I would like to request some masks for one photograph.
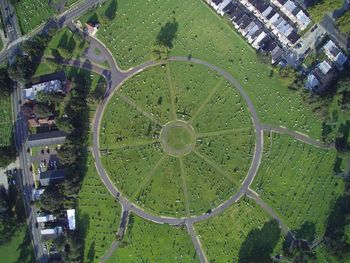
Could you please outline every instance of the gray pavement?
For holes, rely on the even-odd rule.
[[[318,140],[316,140],[304,134],[294,131],[288,130],[287,128],[280,126],[271,125],[267,124],[264,124],[260,127],[264,130],[269,132],[273,132],[282,134],[286,134],[294,138],[307,144],[315,146],[319,148],[327,149],[332,148],[335,146],[333,145],[326,145],[320,141]]]

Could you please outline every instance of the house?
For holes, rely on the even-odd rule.
[[[325,91],[326,90],[333,79],[335,75],[335,73],[332,67],[327,61],[323,61],[317,65],[307,77],[307,79],[305,85],[306,88],[316,93],[321,93]]]
[[[39,180],[41,185],[44,186],[49,186],[50,184],[54,184],[63,181],[65,177],[65,170],[63,169],[59,169],[57,170],[50,170],[43,172],[42,171],[39,175]]]
[[[66,139],[66,133],[65,133],[61,131],[50,131],[52,132],[47,132],[34,134],[30,134],[28,137],[28,147],[30,148],[42,146],[57,145],[63,145]]]
[[[75,212],[75,209],[71,209],[67,210],[67,212],[68,226],[69,230],[75,230],[76,228]]]
[[[55,123],[54,119],[50,118],[30,118],[32,119],[28,119],[28,123],[31,128],[46,127],[47,127],[51,128]]]
[[[344,65],[347,61],[347,58],[344,53],[342,53],[340,49],[336,46],[332,40],[330,40],[325,44],[324,49],[327,56],[331,61],[335,63],[338,68],[338,69],[342,70],[342,69]]]
[[[56,238],[61,235],[63,234],[63,228],[61,226],[57,226],[57,227],[50,229],[42,229],[41,232],[42,238],[47,240],[48,239],[52,239]]]
[[[37,218],[37,223],[44,223],[54,221],[56,220],[56,217],[54,215],[50,214],[51,215],[39,216]]]
[[[50,81],[41,83],[34,85],[30,88],[26,89],[23,90],[23,98],[27,101],[35,101],[37,96],[38,92],[53,93],[61,93],[65,94],[65,89],[63,83],[59,80],[52,80]]]
[[[89,23],[85,23],[85,27],[84,32],[88,33],[91,36],[95,36],[97,32],[99,27],[99,23],[96,23],[94,24],[90,22]]]
[[[45,190],[46,189],[33,189],[32,192],[32,199],[33,201],[38,200],[39,200],[40,196],[42,195]]]

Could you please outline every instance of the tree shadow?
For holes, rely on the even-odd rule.
[[[115,19],[118,6],[118,5],[116,0],[113,0],[105,11],[105,16],[110,20],[111,20]]]
[[[296,230],[292,232],[295,232],[295,238],[298,239],[302,239],[306,240],[311,243],[312,242],[313,242],[316,237],[316,227],[314,223],[309,221],[306,221]]]
[[[346,234],[346,230],[349,223],[350,207],[350,196],[347,192],[344,195],[338,198],[335,202],[327,219],[326,227],[325,240],[326,246],[329,252],[330,252],[340,259],[345,258],[343,257],[349,256],[350,252],[350,245],[347,241]]]
[[[16,263],[31,262],[36,262],[32,247],[31,240],[31,238],[28,230],[26,230],[26,233],[22,242],[17,249],[18,257],[16,261]]]
[[[95,241],[93,241],[90,246],[87,256],[87,262],[94,262],[95,256]]]
[[[173,48],[173,42],[176,38],[179,25],[175,19],[174,17],[173,21],[169,22],[166,23],[161,29],[157,36],[156,41],[158,45],[161,45],[170,49]]]
[[[350,121],[346,121],[345,123],[341,124],[338,130],[338,135],[335,141],[335,146],[337,150],[341,152],[345,152],[349,151],[349,145],[348,140],[350,133]]]
[[[97,24],[99,23],[99,19],[98,16],[96,12],[94,12],[88,19],[88,21],[87,19],[88,23]]]
[[[281,236],[281,230],[277,221],[275,220],[271,220],[265,224],[261,229],[253,229],[248,235],[246,239],[243,243],[240,249],[239,254],[239,258],[238,263],[251,263],[253,262],[266,263],[272,262],[271,254],[272,254],[275,247],[279,241]]]

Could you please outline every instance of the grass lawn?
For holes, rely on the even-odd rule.
[[[267,252],[267,257],[278,254],[280,252],[283,239],[281,235],[279,227],[269,217],[254,201],[244,198],[227,209],[224,213],[205,221],[195,224],[195,230],[198,235],[207,258],[209,262],[265,262],[260,258],[254,258],[254,253],[258,257],[261,250]]]
[[[326,14],[332,12],[337,9],[341,8],[344,2],[343,0],[323,0],[321,1],[316,1],[316,5],[315,3],[312,7],[311,6],[308,10],[313,20],[317,22],[320,22]]]
[[[34,263],[36,262],[32,245],[30,236],[28,231],[26,225],[22,225],[17,231],[8,243],[0,246],[0,254],[3,258],[5,263],[19,263],[17,262],[26,263]]]
[[[12,127],[13,129],[12,117],[11,96],[4,96],[0,98],[0,147],[5,146],[10,146],[12,143]]]
[[[345,263],[349,261],[345,261],[350,259],[346,259],[343,261],[338,261],[340,260],[336,258],[330,254],[327,250],[324,245],[319,245],[315,250],[316,257],[317,261],[317,263]]]
[[[272,136],[265,136],[265,148],[262,162],[256,178],[252,187],[282,218],[289,227],[300,237],[310,240],[323,235],[325,230],[325,224],[332,202],[344,191],[344,184],[342,178],[333,175],[337,165],[340,170],[343,166],[337,162],[336,152],[333,150],[325,150],[314,147],[295,140],[288,136],[276,134],[272,134]]]
[[[109,248],[116,237],[119,226],[121,213],[121,208],[119,204],[110,194],[103,184],[95,169],[93,158],[89,155],[87,163],[87,170],[78,199],[79,220],[78,224],[82,229],[85,241],[84,246],[84,257],[86,262],[99,262],[99,260]]]
[[[102,23],[101,27],[97,35],[109,48],[121,67],[125,69],[132,67],[150,59],[154,59],[153,48],[157,35],[164,26],[175,19],[178,25],[171,55],[179,55],[186,56],[191,55],[196,58],[201,58],[225,69],[240,81],[252,99],[263,122],[278,124],[307,133],[315,137],[320,137],[321,131],[321,121],[316,118],[312,112],[310,106],[303,102],[301,97],[297,93],[290,90],[281,83],[278,76],[273,74],[270,67],[259,61],[254,50],[238,35],[226,21],[214,13],[202,0],[182,1],[163,0],[147,1],[138,0],[134,1],[120,0],[117,3],[117,14],[111,22]],[[111,5],[112,0],[107,2],[102,6],[82,17],[81,21],[93,20],[100,17],[100,23],[107,19],[101,19]]]
[[[52,56],[52,54],[53,50],[57,50],[61,53],[63,52],[73,58],[80,58],[81,56],[82,51],[86,49],[88,44],[87,43],[78,33],[74,33],[67,28],[64,28],[54,35],[54,36],[50,42],[44,53],[45,56]],[[65,54],[61,54],[62,56]]]
[[[248,172],[254,149],[254,136],[250,117],[244,100],[236,89],[228,84],[225,79],[204,66],[187,63],[171,62],[166,65],[150,68],[127,81],[111,98],[103,116],[100,129],[100,143],[102,160],[111,179],[128,198],[154,213],[175,216],[204,213],[223,202],[236,191]]]
[[[129,218],[129,223],[124,237],[117,249],[108,260],[107,263],[113,263],[126,262],[130,263],[143,262],[160,262],[165,263],[182,262],[186,263],[199,262],[197,255],[191,241],[190,237],[187,233],[185,228],[181,227],[174,227],[167,225],[162,225],[147,221],[131,214]]]
[[[23,35],[28,33],[50,18],[52,18],[54,14],[54,10],[50,7],[47,0],[22,0],[20,1],[16,1],[15,8],[19,23]]]

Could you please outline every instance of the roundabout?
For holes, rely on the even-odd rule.
[[[164,152],[171,156],[178,157],[184,156],[188,154],[195,148],[196,140],[196,136],[195,131],[191,125],[184,121],[177,120],[179,121],[173,121],[165,125],[162,129],[160,135],[160,142]]]
[[[255,152],[257,142],[260,146],[261,135],[254,122],[255,111],[251,111],[244,95],[225,74],[218,74],[217,70],[202,63],[189,63],[186,58],[164,64],[148,63],[144,68],[140,67],[121,81],[117,89],[107,91],[108,96],[99,108],[95,123],[94,144],[94,153],[97,167],[104,182],[112,193],[129,209],[142,216],[156,222],[175,224],[183,224],[188,217],[195,221],[201,220],[215,214],[242,196],[249,185],[255,172],[254,166],[259,162]]]

